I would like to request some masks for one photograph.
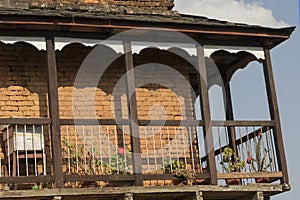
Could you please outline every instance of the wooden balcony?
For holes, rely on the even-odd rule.
[[[96,120],[98,124],[91,124],[91,120],[77,120],[76,126],[72,120],[60,120],[62,154],[57,158],[50,154],[51,145],[49,140],[45,139],[45,143],[49,143],[50,148],[17,150],[13,153],[8,153],[3,149],[1,153],[5,156],[1,160],[1,176],[0,181],[3,186],[9,184],[11,189],[18,189],[24,187],[25,182],[32,186],[37,185],[41,189],[52,188],[56,173],[50,160],[62,160],[63,181],[65,188],[100,187],[108,187],[124,184],[130,186],[136,185],[136,180],[141,179],[143,186],[173,186],[178,184],[183,185],[211,185],[212,172],[209,171],[207,151],[214,150],[217,185],[226,185],[225,180],[234,179],[238,181],[232,184],[249,186],[261,183],[270,185],[283,183],[284,175],[278,157],[280,150],[276,148],[275,125],[274,121],[212,121],[212,128],[214,139],[214,145],[209,147],[203,134],[203,121],[199,120],[183,121],[166,121],[164,126],[159,126],[160,121],[155,121],[149,126],[145,126],[149,121],[139,121],[140,138],[138,138],[142,150],[136,153],[141,158],[141,162],[134,162],[134,153],[132,149],[132,136],[129,129],[129,122],[124,119],[123,124],[117,124],[112,120]],[[32,125],[43,125],[43,138],[49,138],[49,119],[1,119],[1,123],[11,122],[12,126],[7,126],[5,134],[9,135],[9,127],[24,127]],[[234,165],[239,162],[242,166],[231,169],[228,165]],[[181,173],[190,173],[190,176],[181,177]],[[225,154],[228,150],[232,151],[228,158]],[[7,149],[12,148],[12,143],[7,143]],[[134,169],[142,169],[135,173]],[[232,135],[237,136],[233,141]],[[36,138],[32,137],[33,144]],[[24,141],[25,145],[30,141]]]

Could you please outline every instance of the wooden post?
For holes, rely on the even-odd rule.
[[[125,193],[124,198],[124,200],[133,200],[133,194],[131,193]]]
[[[225,82],[223,91],[224,99],[225,106],[226,120],[234,120],[233,109],[231,94],[230,82],[227,80],[223,81]],[[237,157],[238,155],[236,142],[236,138],[235,127],[227,127],[229,143],[230,143],[229,146],[231,146],[233,150],[234,154],[235,153]],[[233,159],[235,159],[234,157]]]
[[[130,134],[132,150],[133,171],[136,177],[135,180],[135,185],[138,186],[142,186],[143,184],[142,171],[142,164],[140,146],[140,136],[138,123],[137,106],[136,98],[135,83],[134,73],[133,66],[133,59],[131,47],[131,43],[124,40],[123,44],[125,56],[126,77],[127,91],[127,95],[129,116],[130,124]]]
[[[263,192],[256,192],[253,197],[252,200],[264,200],[264,197]]]
[[[216,185],[218,181],[217,178],[217,173],[215,160],[214,147],[213,137],[212,133],[211,120],[210,109],[208,93],[207,77],[205,60],[203,47],[199,45],[196,46],[197,51],[198,71],[199,69],[198,78],[199,92],[201,104],[201,111],[202,117],[204,121],[203,131],[205,140],[205,150],[206,148],[208,166],[210,174],[210,180],[211,184]]]
[[[52,146],[53,166],[53,171],[55,179],[55,188],[62,188],[64,184],[63,176],[62,163],[62,157],[61,136],[60,131],[59,114],[58,93],[57,78],[56,59],[54,43],[54,37],[47,35],[46,38],[47,57],[48,73],[48,94],[49,108],[49,112],[51,120],[51,142]]]
[[[270,52],[268,49],[264,49],[265,56],[265,60],[263,62],[264,75],[265,77],[266,88],[268,99],[269,107],[271,119],[275,121],[274,134],[276,150],[277,158],[278,158],[279,170],[283,172],[283,177],[281,181],[282,184],[289,184],[289,180],[288,176],[286,159],[285,155],[285,151],[284,147],[282,134],[280,122],[280,118],[278,106],[276,93],[274,79],[272,66]]]
[[[193,198],[193,200],[204,200],[203,195],[203,193],[198,191],[199,192],[196,192]]]

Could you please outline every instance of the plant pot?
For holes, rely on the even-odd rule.
[[[255,178],[256,183],[269,183],[270,181],[270,179],[266,177],[261,177],[263,178]]]
[[[226,184],[229,185],[240,185],[240,179],[225,179]]]
[[[133,186],[135,181],[133,180],[119,180],[117,181],[110,181],[108,185],[106,186],[115,187],[129,186]]]
[[[96,182],[94,181],[84,181],[80,187],[83,188],[93,188],[98,186]]]
[[[195,181],[194,179],[194,184],[197,185],[207,185],[210,183],[206,180],[208,179],[196,179]]]
[[[173,184],[174,185],[178,185],[182,184],[182,180],[178,179],[176,180],[172,180]]]

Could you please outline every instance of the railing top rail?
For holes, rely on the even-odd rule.
[[[260,120],[239,120],[237,121],[212,121],[212,126],[273,126],[275,125],[275,121],[273,120],[266,121]]]
[[[0,125],[11,125],[9,124],[18,125],[31,125],[33,124],[38,125],[42,125],[51,124],[51,119],[49,118],[1,118],[0,121]]]

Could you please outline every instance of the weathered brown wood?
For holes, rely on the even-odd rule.
[[[69,182],[80,181],[134,181],[135,179],[135,175],[133,174],[127,174],[125,175],[64,175],[64,179],[66,182],[71,181]]]
[[[180,198],[183,193],[189,193],[202,192],[205,199],[224,199],[225,196],[230,198],[226,199],[241,199],[240,196],[253,196],[254,192],[261,191],[268,193],[270,195],[278,193],[283,192],[282,186],[277,184],[254,184],[252,185],[232,185],[228,187],[220,186],[203,185],[199,186],[175,186],[153,187],[122,187],[114,188],[110,187],[84,188],[73,188],[51,189],[37,190],[39,191],[29,190],[24,190],[20,191],[16,190],[6,191],[0,191],[0,198],[12,200],[13,199],[29,199],[33,200],[47,199],[54,196],[63,196],[63,199],[81,199],[83,198],[88,199],[92,199],[89,197],[93,196],[95,200],[104,199],[120,199],[118,198],[113,198],[112,195],[120,195],[121,197],[126,193],[133,193],[135,198],[139,195],[144,198],[139,199],[145,199],[146,194],[151,195],[150,199],[157,199],[157,195],[158,196],[162,194],[175,195],[180,199],[187,199],[185,198]],[[169,199],[167,195],[166,197],[161,199]]]
[[[125,56],[126,77],[127,91],[127,97],[129,104],[128,113],[129,111],[130,129],[130,134],[132,151],[133,171],[136,176],[135,183],[135,185],[140,186],[144,185],[143,184],[142,175],[142,166],[140,142],[140,136],[138,124],[137,106],[135,86],[135,82],[133,66],[133,59],[131,47],[131,43],[127,41],[124,41],[123,44]]]
[[[241,121],[240,120],[234,121],[226,120],[228,121],[212,121],[212,126],[275,126],[275,122],[274,120],[266,121],[257,121],[253,120]]]
[[[204,121],[203,131],[205,140],[205,149],[208,156],[207,163],[208,163],[208,167],[210,174],[210,180],[211,184],[216,185],[217,183],[217,173],[215,160],[214,149],[214,142],[212,132],[210,110],[209,100],[208,93],[207,77],[205,60],[203,47],[199,45],[196,46],[197,52],[198,68],[199,72],[197,76],[199,88],[199,92],[201,105],[201,111],[202,117]]]
[[[47,34],[46,39],[47,58],[48,74],[48,93],[49,109],[49,113],[51,120],[51,139],[52,147],[53,165],[53,169],[55,180],[55,187],[62,188],[64,184],[63,176],[62,163],[62,153],[60,128],[59,119],[59,112],[58,95],[57,74],[56,59],[54,43],[54,37]]]
[[[234,120],[233,109],[232,101],[231,96],[230,82],[227,80],[225,80],[223,91],[225,108],[226,120]],[[236,137],[235,128],[231,126],[227,126],[227,131],[229,142],[229,146],[232,148],[235,155],[238,156],[238,154],[236,142]],[[233,156],[232,159],[235,160],[235,156]]]
[[[282,172],[252,172],[248,173],[244,172],[231,172],[229,173],[218,173],[218,178],[221,179],[225,179],[236,178],[240,179],[241,178],[260,178],[264,177],[269,178],[279,178],[283,176]]]
[[[49,175],[45,175],[47,176],[23,176],[7,177],[1,177],[0,179],[0,183],[28,183],[45,182],[50,182],[54,181],[54,177]]]
[[[75,119],[77,120],[71,119],[60,119],[60,125],[128,125],[130,124],[129,120],[118,120],[118,124],[115,120],[116,119]]]
[[[1,118],[0,121],[0,125],[7,125],[11,124],[16,125],[44,125],[51,124],[51,119],[49,118]]]
[[[138,120],[139,125],[142,126],[147,126],[151,121],[151,126],[202,126],[204,125],[204,121],[200,120]]]
[[[76,119],[76,123],[73,119],[60,119],[60,125],[109,125],[130,125],[130,121],[128,120],[118,120],[118,122],[115,121],[115,119]],[[138,125],[141,126],[147,126],[151,121],[151,126],[201,126],[205,124],[202,120],[138,120]],[[0,125],[1,123],[1,118],[0,120]],[[50,120],[49,118],[49,122],[50,124]]]
[[[268,49],[264,49],[265,56],[265,60],[263,62],[264,74],[265,78],[266,88],[268,99],[270,113],[271,119],[275,121],[276,124],[274,128],[274,135],[276,151],[276,154],[278,158],[279,170],[283,172],[283,177],[281,181],[282,183],[289,184],[289,180],[287,168],[287,164],[286,159],[284,146],[282,133],[281,129],[280,118],[277,100],[276,92],[273,74],[270,52]]]
[[[143,180],[176,180],[179,179],[172,174],[143,174]],[[210,178],[210,174],[208,173],[198,173],[196,176],[197,179],[208,179]]]

